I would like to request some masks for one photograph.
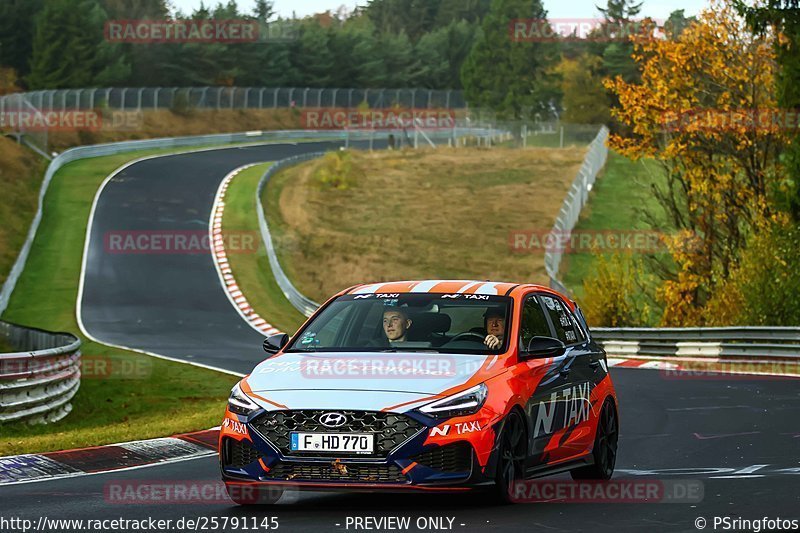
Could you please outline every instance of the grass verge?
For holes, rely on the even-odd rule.
[[[261,241],[256,212],[256,190],[261,177],[271,164],[264,164],[252,167],[238,174],[231,182],[225,194],[225,209],[223,217],[223,227],[226,232],[253,234],[259,244],[256,253],[237,253],[228,250],[228,260],[238,285],[258,314],[283,331],[293,334],[305,319],[284,296],[274,279],[264,247]]]
[[[350,153],[351,175],[336,187],[324,177],[329,170],[322,159],[287,169],[273,177],[262,198],[282,265],[300,291],[319,302],[345,287],[358,283],[396,279],[448,278],[546,282],[542,252],[514,253],[509,243],[513,231],[548,232],[585,155],[586,147],[558,149],[538,148],[518,149],[442,148],[435,150]]]
[[[83,370],[86,375],[73,402],[73,412],[60,423],[45,426],[3,425],[0,438],[0,455],[39,452],[156,437],[208,428],[218,424],[224,408],[225,399],[236,378],[230,375],[113,348],[84,339],[83,352],[85,361],[95,365],[92,371]],[[176,150],[149,150],[73,162],[62,168],[54,177],[46,196],[42,221],[25,268],[3,318],[10,321],[55,331],[78,332],[75,311],[83,247],[90,209],[96,192],[105,177],[126,162],[148,155],[174,153]],[[99,362],[111,363],[111,371],[99,371]]]
[[[652,193],[652,185],[662,185],[665,179],[663,171],[655,161],[649,160],[632,161],[610,150],[605,169],[596,181],[588,201],[572,234],[604,232],[608,231],[612,234],[638,231],[664,231],[668,224],[660,205]],[[592,273],[598,253],[580,250],[574,253],[566,253],[562,256],[561,271],[562,280],[579,301],[583,293],[583,281]],[[659,229],[653,229],[646,219],[644,213],[654,216]],[[613,250],[599,249],[599,253]]]
[[[45,160],[31,151],[7,138],[0,137],[0,190],[3,198],[0,202],[0,286],[5,281],[24,243],[38,204],[38,194],[46,166]]]

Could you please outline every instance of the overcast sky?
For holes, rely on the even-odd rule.
[[[368,3],[364,0],[275,0],[275,7],[280,16],[291,17],[294,11],[299,17],[328,10],[335,11],[343,5],[351,9],[357,5],[363,5]],[[605,0],[542,0],[550,18],[594,18],[598,15],[595,5],[605,5]],[[645,0],[642,11],[642,16],[649,16],[656,19],[664,19],[673,11],[677,9],[684,9],[687,16],[694,15],[709,4],[707,0]],[[190,12],[201,4],[201,0],[172,0],[173,5],[185,12]],[[241,10],[249,12],[255,4],[254,0],[236,0]],[[217,4],[220,0],[204,0],[207,6]]]

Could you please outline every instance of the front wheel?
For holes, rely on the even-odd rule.
[[[226,490],[230,499],[238,505],[271,505],[277,503],[283,494],[283,489],[279,487],[264,486],[260,486],[244,483],[226,483]]]
[[[614,471],[617,453],[618,441],[618,418],[613,399],[609,398],[605,402],[601,411],[592,454],[595,463],[571,471],[571,475],[574,480],[607,480],[611,478]]]
[[[500,503],[513,503],[515,490],[518,484],[524,480],[525,474],[525,463],[527,456],[527,440],[524,422],[518,411],[514,410],[510,412],[506,419],[499,441],[498,458],[495,479],[495,486],[496,496]]]

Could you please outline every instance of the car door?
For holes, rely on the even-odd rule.
[[[542,294],[539,298],[549,321],[555,337],[564,342],[566,349],[563,360],[559,361],[558,371],[564,380],[563,387],[559,391],[559,407],[556,414],[560,433],[558,451],[551,455],[564,459],[584,454],[593,444],[592,418],[594,417],[590,399],[592,390],[598,382],[596,378],[599,365],[597,352],[588,341],[588,337],[574,314],[562,299],[552,294]]]
[[[541,296],[533,292],[524,298],[520,317],[519,366],[526,371],[525,378],[530,388],[525,408],[530,436],[529,457],[529,467],[534,469],[550,462],[553,456],[549,445],[554,436],[562,426],[560,422],[564,416],[562,401],[563,392],[569,385],[569,372],[562,372],[565,357],[549,358],[526,358],[526,349],[531,338],[535,336],[555,337],[556,333],[541,301]]]

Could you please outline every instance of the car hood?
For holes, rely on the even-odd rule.
[[[502,370],[495,355],[453,355],[434,353],[356,353],[289,353],[276,356],[260,363],[246,379],[248,388],[265,408],[264,400],[268,401],[272,408],[305,409],[383,409],[407,404],[413,407],[421,401],[467,383],[479,374],[487,379]]]

